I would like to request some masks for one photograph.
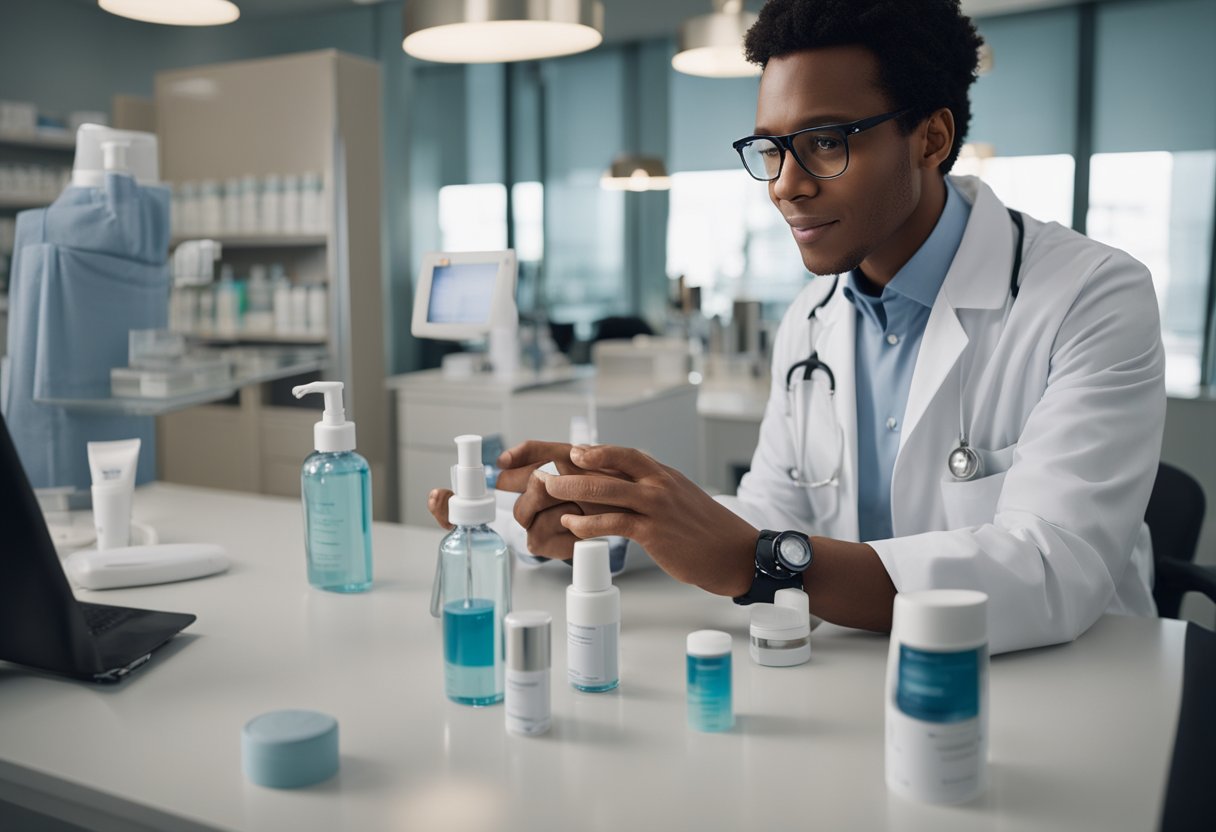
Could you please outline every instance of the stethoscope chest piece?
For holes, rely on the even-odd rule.
[[[962,438],[958,447],[949,454],[948,461],[948,467],[951,474],[956,480],[963,481],[972,480],[983,475],[983,467],[981,458],[974,448],[970,447],[965,438]]]

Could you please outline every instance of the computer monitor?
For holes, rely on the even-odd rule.
[[[514,297],[517,273],[516,255],[513,250],[487,252],[431,253],[424,255],[414,302],[411,332],[416,337],[446,340],[468,340],[486,337],[496,328],[516,328],[519,322]]]

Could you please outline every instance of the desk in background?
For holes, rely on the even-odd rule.
[[[1082,830],[1154,829],[1160,814],[1178,711],[1185,624],[1171,621],[1106,616],[1075,644],[997,657],[991,665],[991,787],[979,802],[952,808],[917,805],[888,794],[883,777],[883,691],[887,638],[825,625],[813,634],[813,661],[795,669],[758,667],[746,656],[746,610],[650,571],[622,576],[622,686],[611,694],[577,694],[565,684],[564,592],[571,573],[559,565],[515,572],[515,607],[547,609],[554,614],[553,732],[537,739],[506,735],[502,706],[473,711],[443,698],[440,623],[427,614],[439,530],[375,524],[376,586],[368,595],[334,595],[312,590],[306,584],[300,509],[295,501],[159,484],[136,491],[136,519],[156,525],[164,541],[215,541],[228,547],[234,563],[231,573],[194,582],[79,595],[89,600],[197,613],[198,621],[120,686],[103,687],[62,680],[0,663],[0,799],[95,829],[223,830],[397,830],[704,829]],[[332,781],[300,791],[277,791],[248,784],[240,774],[240,726],[259,712],[291,707],[323,710],[340,720],[342,769]],[[696,734],[685,727],[684,637],[702,627],[725,629],[734,635],[736,730],[722,735]]]

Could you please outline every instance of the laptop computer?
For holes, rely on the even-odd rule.
[[[150,659],[153,651],[196,620],[196,616],[80,602],[76,600],[66,578],[37,500],[22,466],[4,420],[0,417],[0,618],[0,660],[94,682],[117,682]]]

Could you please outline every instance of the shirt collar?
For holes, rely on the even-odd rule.
[[[945,205],[937,223],[928,238],[885,287],[879,297],[867,296],[856,285],[856,270],[849,272],[844,291],[847,297],[855,306],[886,302],[896,296],[908,298],[927,308],[931,308],[961,243],[970,214],[971,206],[950,181],[949,177],[945,177],[946,193]]]

